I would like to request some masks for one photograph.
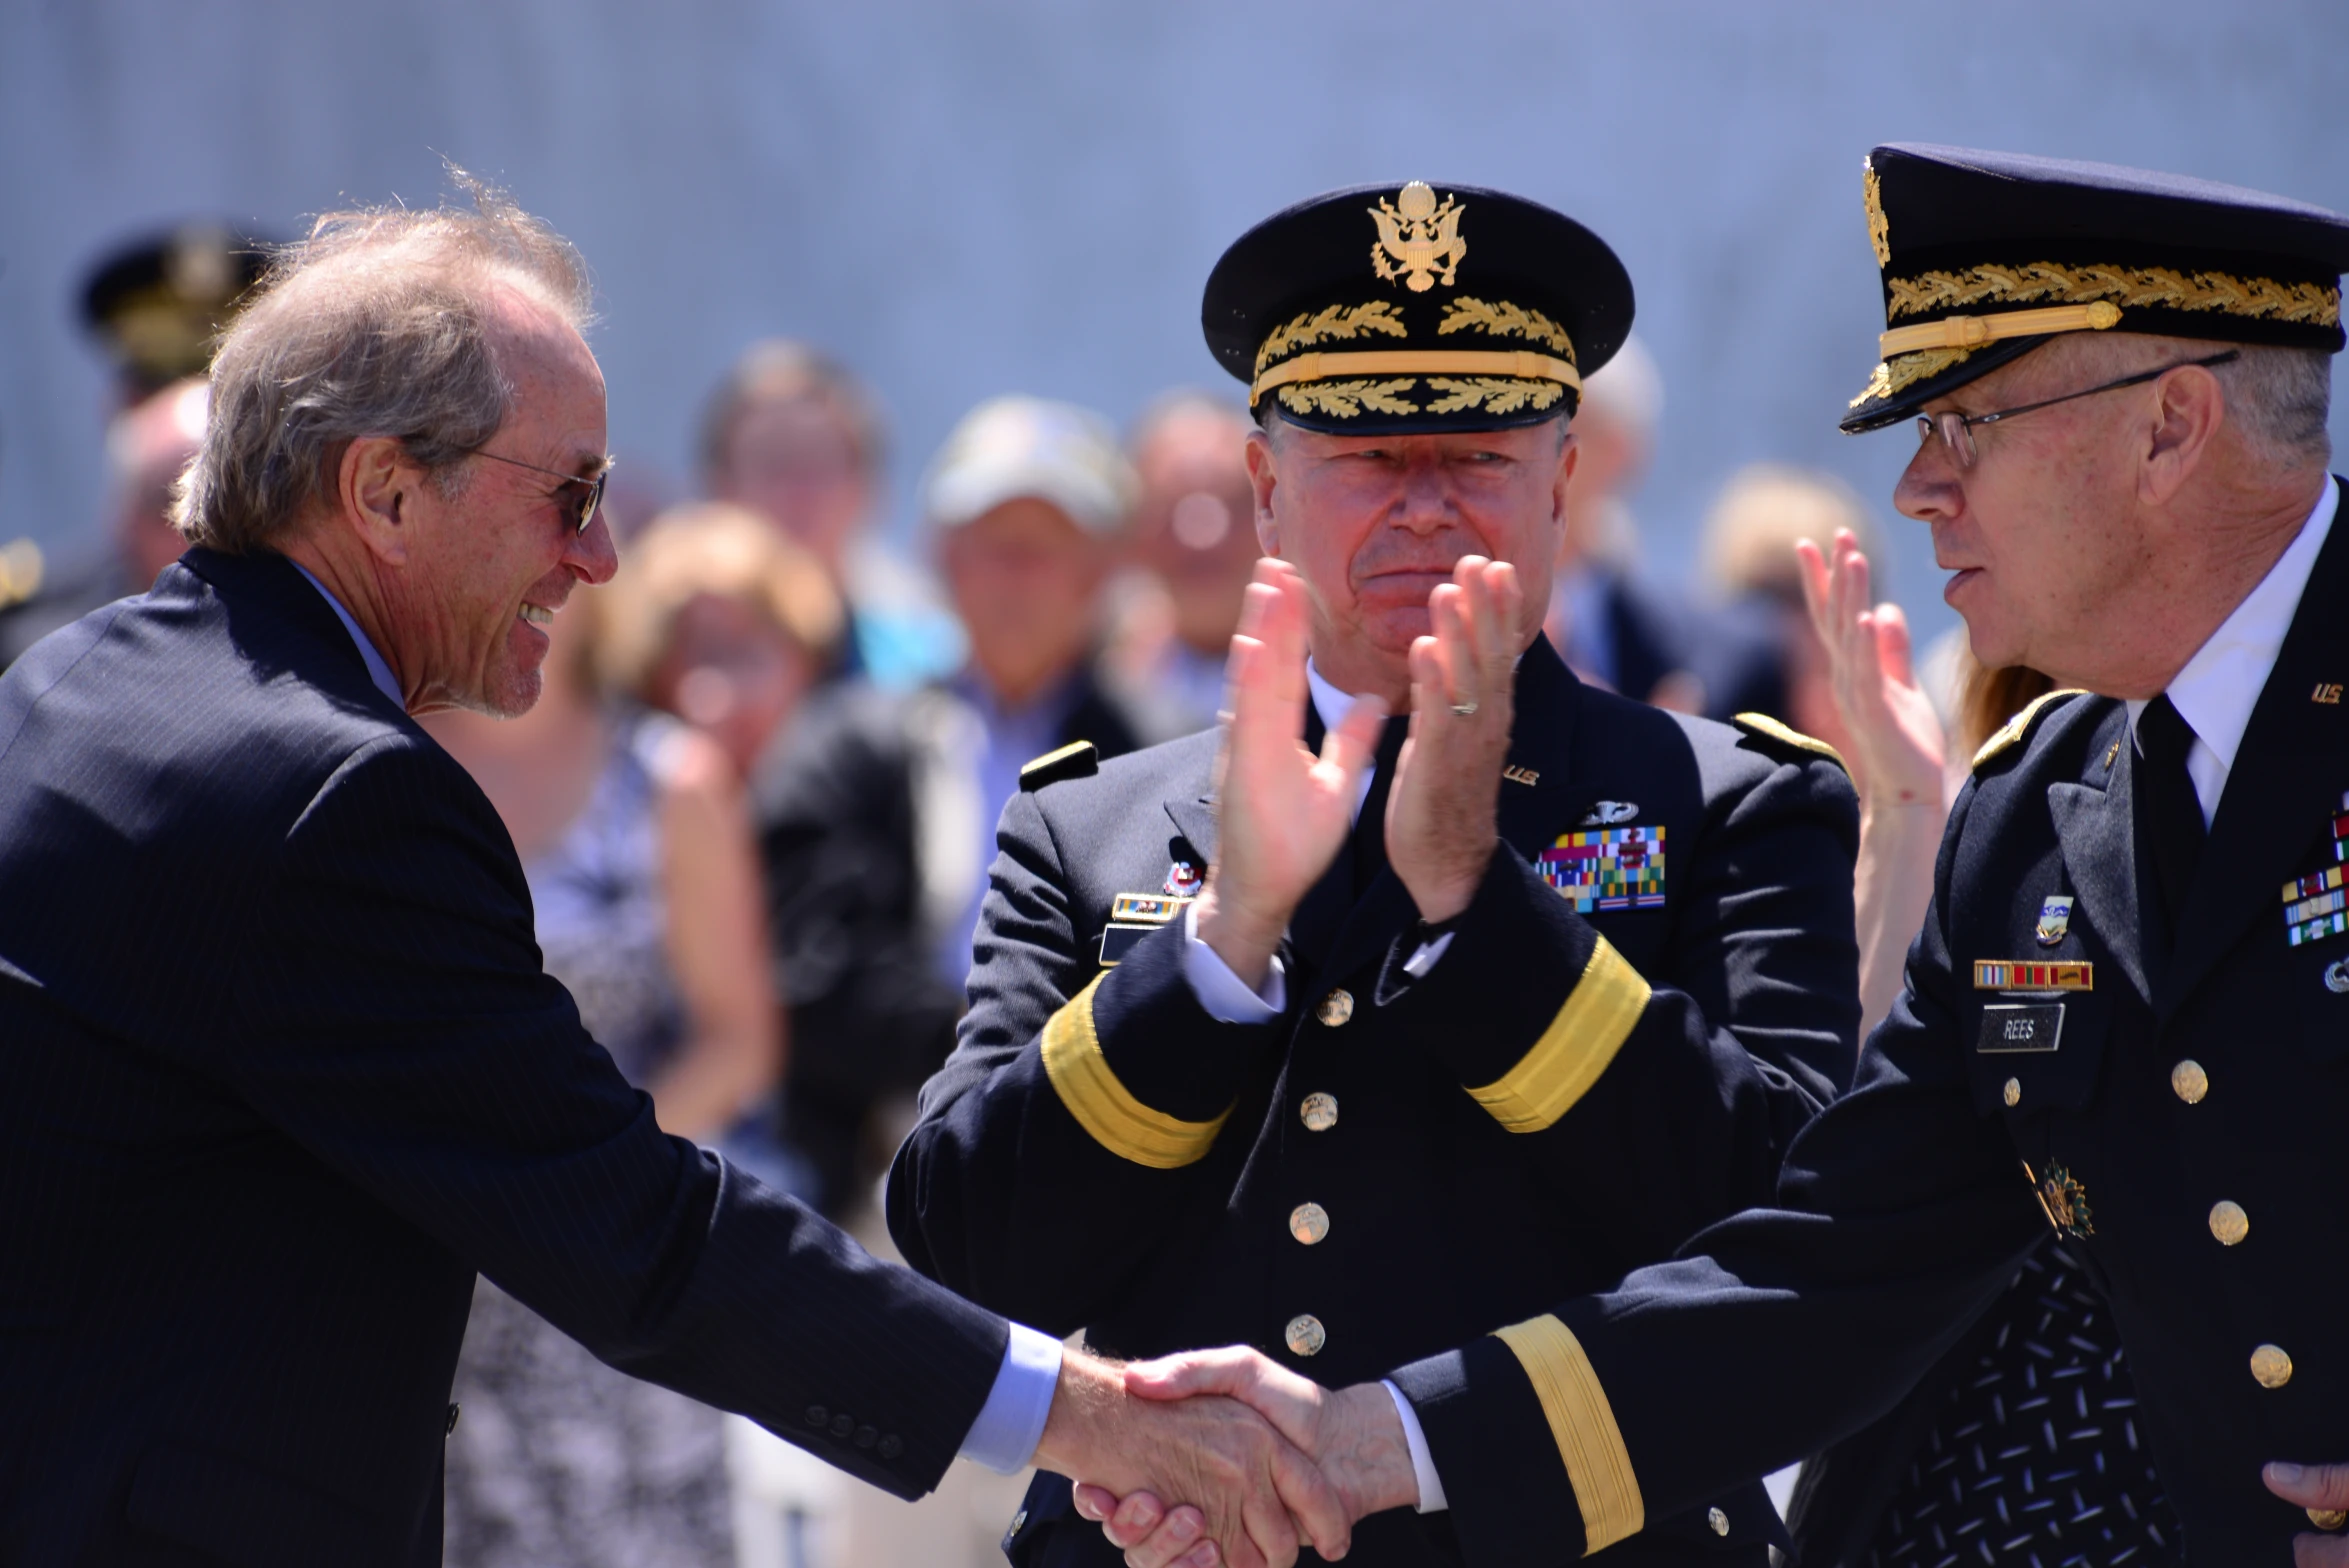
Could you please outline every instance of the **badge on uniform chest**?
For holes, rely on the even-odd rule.
[[[2333,866],[2284,884],[2282,895],[2289,945],[2297,946],[2349,931],[2349,889],[2344,886],[2349,871],[2349,793],[2345,793],[2330,825]]]
[[[2052,1053],[2060,1048],[2064,1014],[2063,1001],[2028,998],[1984,1006],[1976,1047],[1978,1054]],[[1975,989],[2010,993],[2086,992],[2093,989],[2093,964],[2085,962],[2064,963],[1982,959],[1973,963]],[[2040,929],[2045,930],[2048,917],[2043,909]],[[2063,914],[2068,919],[2070,900],[2065,898]]]
[[[1193,900],[1188,897],[1149,893],[1120,893],[1114,898],[1108,922],[1103,932],[1099,957],[1101,966],[1113,967],[1120,963],[1133,946],[1158,928],[1179,918]]]
[[[2091,1239],[2095,1233],[2085,1188],[2069,1170],[2061,1164],[2051,1163],[2043,1176],[2034,1172],[2028,1162],[2023,1162],[2023,1172],[2033,1187],[2051,1227],[2060,1233],[2078,1239]]]
[[[1660,907],[1665,904],[1665,827],[1661,823],[1647,826],[1593,829],[1564,833],[1536,857],[1536,869],[1544,880],[1573,904],[1578,913]]]

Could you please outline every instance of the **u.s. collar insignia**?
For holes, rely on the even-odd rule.
[[[1427,183],[1413,180],[1404,186],[1393,201],[1381,197],[1378,206],[1367,210],[1377,226],[1378,240],[1370,250],[1375,274],[1386,283],[1401,279],[1411,292],[1426,292],[1438,281],[1451,288],[1468,245],[1458,232],[1464,208],[1449,196],[1440,203]]]
[[[2334,961],[2323,973],[2323,982],[2328,990],[2336,994],[2349,994],[2349,957]]]
[[[2075,900],[2072,896],[2051,895],[2043,901],[2035,932],[2036,939],[2041,945],[2051,947],[2060,945],[2067,936],[2070,916]]]
[[[2095,1234],[2089,1205],[2084,1187],[2064,1165],[2051,1163],[2043,1176],[2034,1176],[2026,1161],[2023,1170],[2032,1183],[2051,1226],[2060,1233],[2079,1239],[2087,1239]]]
[[[1612,826],[1631,821],[1639,815],[1640,808],[1636,802],[1611,801],[1604,800],[1593,803],[1578,824],[1585,827]]]
[[[1178,859],[1171,862],[1163,884],[1164,893],[1179,898],[1190,898],[1198,893],[1204,881],[1203,869],[1188,859]]]

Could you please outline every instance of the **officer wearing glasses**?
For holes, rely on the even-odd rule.
[[[1974,1477],[2010,1457],[1978,1442],[1945,1451],[1933,1560],[1993,1561],[2042,1514],[2072,1535],[2038,1560],[2120,1561],[2098,1542],[2097,1476],[2066,1469],[2058,1445],[2120,1428],[2150,1448],[2197,1564],[2348,1564],[2349,1226],[2340,1197],[2349,1184],[2349,619],[2349,543],[2325,429],[2349,219],[2287,199],[2144,171],[1926,146],[1884,146],[1866,164],[1867,219],[1887,305],[1881,364],[1842,424],[1855,433],[1916,421],[1922,441],[1895,491],[1900,510],[1926,524],[1979,661],[2047,670],[2061,685],[1986,744],[1952,813],[1903,996],[1864,1050],[1856,1085],[1794,1141],[1775,1201],[1701,1232],[1677,1258],[1544,1314],[1554,1373],[1532,1387],[1504,1339],[1489,1337],[1387,1374],[1413,1402],[1469,1564],[1545,1563],[1628,1536],[1735,1481],[1812,1452],[1881,1416],[2003,1291],[2047,1226],[2065,1235],[2109,1304],[2139,1395],[2108,1406],[2080,1379],[2037,1380],[2031,1519],[1968,1515]],[[1331,1401],[1271,1364],[1225,1351],[1128,1376],[1158,1393],[1239,1390],[1325,1456],[1355,1451]],[[1554,1446],[1492,1442],[1538,1404]]]

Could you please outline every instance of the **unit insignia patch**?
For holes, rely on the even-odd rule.
[[[2036,939],[2042,946],[2058,946],[2067,937],[2069,921],[2075,900],[2072,896],[2051,895],[2043,901],[2035,932]]]

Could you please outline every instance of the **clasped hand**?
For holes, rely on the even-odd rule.
[[[1259,988],[1296,906],[1329,866],[1350,835],[1363,772],[1372,762],[1389,704],[1378,694],[1363,695],[1328,733],[1319,757],[1302,745],[1308,592],[1299,573],[1282,561],[1259,561],[1227,665],[1228,711],[1217,777],[1218,854],[1197,907],[1197,933],[1244,982]],[[1432,634],[1416,638],[1409,652],[1410,730],[1399,759],[1384,822],[1389,862],[1427,923],[1448,921],[1467,907],[1488,866],[1497,840],[1497,790],[1510,739],[1522,593],[1513,566],[1468,555],[1429,596]]]
[[[1324,1559],[1336,1560],[1349,1548],[1351,1523],[1369,1514],[1418,1502],[1417,1480],[1400,1418],[1386,1389],[1373,1382],[1333,1392],[1291,1373],[1246,1346],[1193,1352],[1123,1369],[1126,1393],[1180,1410],[1195,1402],[1243,1404],[1269,1423],[1281,1442],[1309,1463],[1326,1494],[1311,1492],[1313,1507],[1327,1509],[1346,1526],[1346,1536],[1333,1544],[1324,1540],[1325,1525],[1298,1517],[1292,1537],[1310,1539]],[[1172,1492],[1179,1506],[1171,1507],[1147,1487],[1125,1488],[1080,1475],[1074,1497],[1079,1514],[1098,1522],[1132,1568],[1209,1568],[1247,1561],[1215,1527],[1213,1512]],[[1289,1560],[1263,1553],[1276,1567]],[[1237,1544],[1261,1550],[1261,1540]]]

